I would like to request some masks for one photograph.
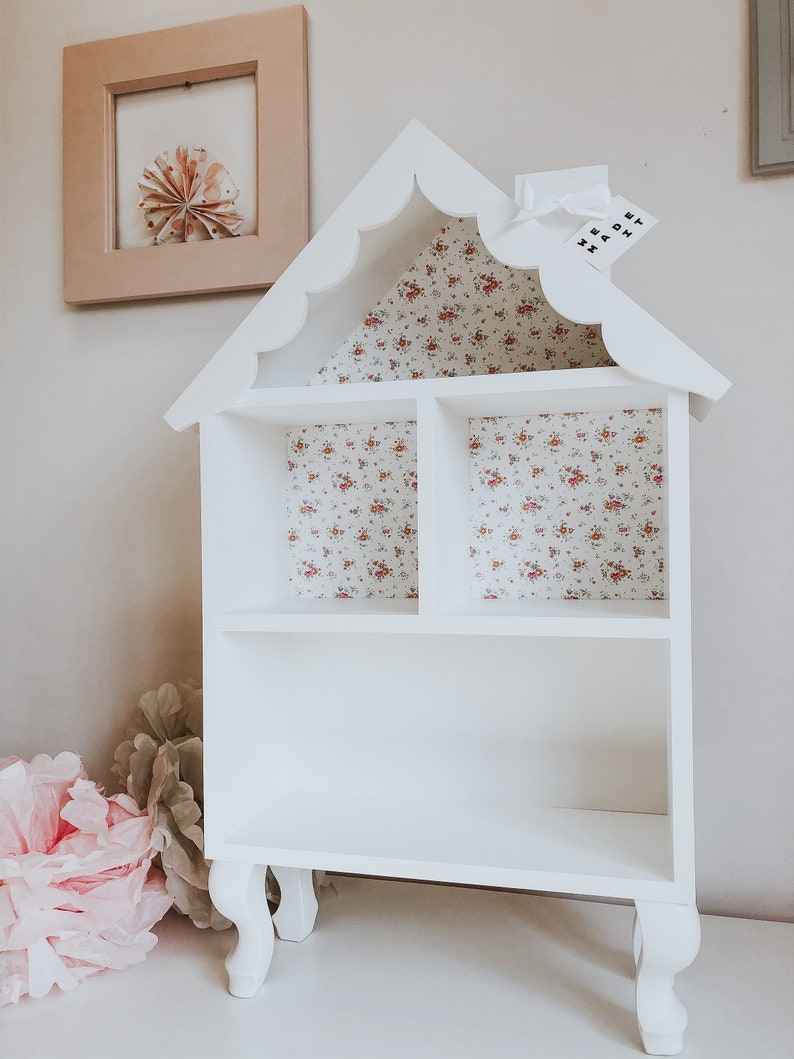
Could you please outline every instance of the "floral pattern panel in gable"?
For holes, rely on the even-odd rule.
[[[613,366],[597,325],[579,325],[560,317],[545,300],[535,271],[509,268],[489,254],[480,237],[474,219],[451,219],[338,349],[314,379],[313,383],[370,382],[605,366]]]

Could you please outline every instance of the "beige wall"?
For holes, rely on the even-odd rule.
[[[794,696],[785,663],[792,649],[790,528],[792,524],[791,422],[794,264],[794,176],[748,177],[747,17],[745,0],[673,0],[661,5],[631,0],[497,0],[489,5],[469,0],[306,0],[310,23],[312,231],[411,117],[419,118],[498,185],[510,190],[514,173],[608,161],[614,187],[661,218],[658,228],[614,269],[614,280],[735,383],[704,425],[693,425],[694,591],[698,858],[702,909],[781,918],[792,916]],[[142,0],[131,6],[96,0],[3,0],[2,665],[0,753],[78,750],[95,778],[108,780],[112,750],[139,694],[160,682],[200,672],[200,613],[197,438],[167,430],[161,415],[257,299],[249,293],[80,310],[61,301],[61,51],[65,45],[274,6],[258,0]]]

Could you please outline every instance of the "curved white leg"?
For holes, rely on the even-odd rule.
[[[633,955],[635,966],[638,965],[642,947],[642,936],[639,917],[635,906],[635,911],[633,923],[632,936]]]
[[[637,901],[636,908],[640,939],[638,947],[635,929],[635,952],[639,947],[636,985],[637,1018],[644,1048],[650,1055],[678,1055],[683,1047],[683,1032],[687,1023],[687,1012],[673,991],[675,975],[691,964],[698,952],[700,943],[700,925],[697,910],[694,905],[679,905]]]
[[[238,944],[225,962],[229,978],[229,992],[236,997],[252,997],[262,985],[271,962],[274,946],[273,925],[265,895],[265,866],[214,860],[211,865],[209,875],[209,889],[212,900],[218,910],[235,924],[238,930]]]
[[[297,942],[303,941],[313,930],[318,908],[313,882],[313,873],[311,869],[279,867],[271,865],[271,869],[279,885],[281,896],[279,906],[272,919],[280,939]]]

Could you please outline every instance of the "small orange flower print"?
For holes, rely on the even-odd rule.
[[[502,281],[496,279],[496,277],[492,274],[480,274],[480,279],[482,282],[482,289],[483,293],[489,294],[499,289],[502,285]]]
[[[382,561],[373,561],[373,574],[377,580],[381,580],[386,577],[390,576],[394,571]]]
[[[614,584],[632,576],[630,571],[619,561],[609,561],[601,567],[605,574]]]
[[[587,480],[587,476],[577,467],[566,467],[565,470],[567,483],[572,486],[576,486],[579,485]]]
[[[420,296],[424,293],[424,289],[418,285],[415,281],[404,280],[402,284],[404,289],[403,292],[404,296],[410,300]]]

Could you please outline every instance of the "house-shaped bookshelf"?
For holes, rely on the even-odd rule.
[[[241,928],[241,944],[229,962],[231,991],[249,996],[264,980],[273,943],[260,878],[272,866],[284,892],[275,923],[282,938],[303,938],[313,925],[312,868],[629,899],[637,906],[638,1014],[645,1049],[671,1055],[680,1047],[685,1015],[670,994],[670,977],[697,953],[692,806],[688,464],[689,413],[701,418],[729,386],[726,380],[577,254],[555,226],[520,216],[515,203],[415,121],[409,125],[273,286],[167,414],[176,429],[200,423],[204,586],[205,824],[213,898]]]

